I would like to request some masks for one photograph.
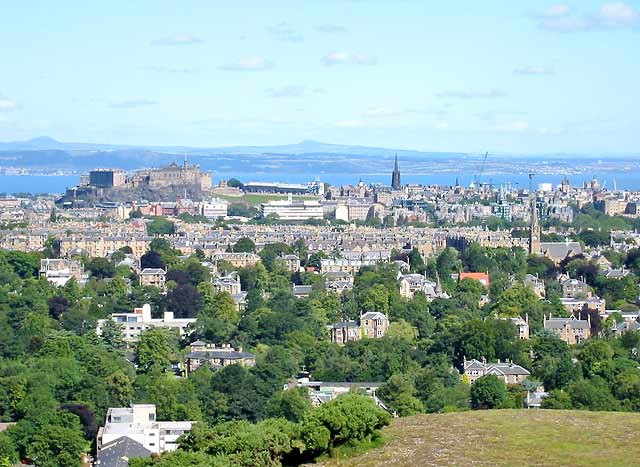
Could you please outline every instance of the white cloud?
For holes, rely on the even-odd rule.
[[[295,43],[302,42],[304,39],[302,35],[294,30],[292,27],[285,22],[282,22],[268,28],[268,30],[276,39],[287,42],[291,42]]]
[[[595,20],[600,26],[612,28],[621,27],[631,27],[640,23],[640,13],[638,10],[631,6],[622,2],[615,2],[604,4],[595,16]]]
[[[550,31],[567,33],[587,30],[592,26],[591,22],[585,19],[577,17],[563,17],[559,18],[550,18],[543,21],[539,24],[539,28]]]
[[[133,100],[128,100],[116,102],[112,102],[109,106],[112,108],[123,109],[130,109],[150,106],[158,104],[157,102],[152,100],[146,99],[131,99]]]
[[[231,62],[218,67],[222,70],[229,71],[257,71],[266,70],[274,67],[276,65],[274,63],[268,60],[263,57],[255,56],[250,57],[246,57],[235,62]]]
[[[505,92],[495,89],[487,91],[479,91],[475,90],[469,91],[446,91],[436,94],[437,97],[442,98],[472,99],[490,99],[506,97],[507,95]]]
[[[371,66],[377,64],[377,58],[372,56],[356,53],[345,51],[335,51],[324,56],[322,60],[326,66],[330,66],[343,64],[358,65],[366,65]]]
[[[377,108],[372,108],[368,109],[365,113],[366,116],[370,116],[374,117],[381,116],[390,116],[397,115],[400,113],[390,109],[382,107],[375,107]]]
[[[199,68],[187,67],[160,66],[152,66],[147,69],[157,73],[178,74],[196,74],[200,72]]]
[[[449,124],[446,122],[436,122],[435,127],[436,129],[441,130],[445,130],[449,128]]]
[[[326,24],[318,26],[317,25],[316,29],[318,32],[327,33],[343,33],[347,32],[347,30],[344,26],[331,24]]]
[[[621,2],[611,2],[603,4],[597,12],[590,14],[581,14],[575,13],[565,5],[557,5],[535,16],[542,20],[538,23],[539,28],[549,31],[567,33],[602,29],[621,28],[626,28],[640,26],[640,11],[627,3]]]
[[[195,36],[188,34],[177,34],[179,35],[169,36],[153,40],[151,43],[152,46],[172,46],[183,45],[198,44],[203,42],[203,40]]]
[[[342,121],[336,122],[335,126],[341,128],[360,128],[364,126],[364,122],[363,121],[355,120],[345,120],[347,121]]]
[[[495,129],[499,131],[508,132],[521,132],[526,130],[529,128],[529,124],[525,121],[512,121],[510,122],[503,122],[495,125]]]
[[[547,18],[555,18],[568,16],[571,12],[571,8],[566,4],[555,4],[540,13],[539,16]]]
[[[293,98],[300,97],[304,94],[305,88],[304,86],[286,85],[281,87],[275,88],[270,88],[266,90],[267,96],[274,98]]]
[[[517,75],[551,75],[555,73],[553,69],[540,65],[529,65],[527,66],[519,67],[515,69],[513,73]]]
[[[12,100],[5,98],[1,95],[0,96],[0,112],[6,112],[14,110],[17,108],[17,104]]]

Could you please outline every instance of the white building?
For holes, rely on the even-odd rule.
[[[151,452],[157,454],[176,450],[178,446],[177,440],[181,435],[190,431],[194,422],[190,421],[156,421],[156,406],[152,404],[133,404],[128,408],[108,408],[105,426],[100,428],[97,435],[97,449],[98,455],[104,446],[120,438],[126,437],[138,443]]]
[[[163,318],[154,319],[151,315],[151,309],[149,304],[145,304],[140,308],[135,308],[133,313],[114,313],[110,316],[112,321],[122,326],[122,331],[123,337],[126,342],[134,342],[138,340],[141,333],[155,327],[174,329],[178,330],[181,337],[187,334],[187,327],[196,322],[196,318],[174,318],[173,312],[164,312]],[[101,335],[103,326],[107,320],[98,320],[96,331],[97,335]]]
[[[277,200],[261,204],[261,213],[264,218],[270,215],[277,215],[280,220],[298,221],[302,221],[314,219],[322,220],[324,216],[324,211],[322,206],[318,201],[304,200],[293,200],[290,194],[287,200]]]
[[[79,261],[71,259],[41,259],[40,266],[40,277],[44,277],[52,284],[59,287],[63,286],[74,276],[80,285],[85,285],[88,279],[88,275]]]
[[[200,214],[209,219],[215,219],[227,216],[227,211],[228,205],[227,201],[218,198],[214,198],[208,201],[204,201],[200,203],[199,210]]]

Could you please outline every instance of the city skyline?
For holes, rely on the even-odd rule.
[[[4,8],[5,22],[0,38],[10,45],[3,55],[5,69],[0,84],[0,141],[19,140],[48,135],[62,141],[147,145],[182,145],[206,147],[285,144],[310,139],[332,143],[434,151],[545,153],[636,153],[640,121],[628,104],[639,100],[640,92],[634,82],[640,68],[631,51],[640,27],[639,2],[586,1],[572,4],[528,1],[505,5],[495,1],[431,6],[420,0],[387,1],[332,0],[318,4],[281,1],[271,4],[247,1],[231,6],[199,1],[178,4],[171,2],[117,2],[90,6],[71,1],[37,10],[31,5],[13,4]]]

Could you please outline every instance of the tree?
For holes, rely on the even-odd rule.
[[[154,250],[150,250],[141,257],[141,268],[143,269],[148,268],[161,269],[165,270],[166,266],[165,262],[163,261],[160,253]]]
[[[170,366],[173,360],[173,348],[170,335],[168,330],[160,328],[152,328],[142,333],[136,347],[136,362],[140,371],[146,373],[155,370],[164,371]]]
[[[197,289],[190,284],[181,284],[183,285],[178,285],[169,291],[165,297],[163,302],[166,309],[174,313],[175,317],[180,318],[191,318],[196,317],[201,310],[203,305],[203,299]]]
[[[330,448],[352,441],[362,440],[375,435],[379,429],[389,424],[391,418],[389,414],[377,406],[373,400],[367,396],[348,394],[337,398],[320,406],[306,419],[302,427],[302,436],[310,452],[323,452]]]
[[[417,338],[418,332],[416,328],[409,323],[403,319],[401,319],[390,324],[389,328],[385,335],[386,337],[390,338],[394,338],[401,339],[412,342]]]
[[[93,258],[85,264],[85,268],[90,271],[92,276],[98,279],[110,278],[113,277],[116,271],[115,266],[106,258]]]
[[[510,402],[506,386],[504,381],[493,375],[488,375],[478,378],[471,387],[470,395],[471,405],[473,409],[491,409],[508,407]]]
[[[69,302],[67,298],[63,296],[58,295],[48,298],[48,304],[50,316],[54,319],[59,320],[61,316],[69,307]]]
[[[235,178],[232,178],[227,181],[227,186],[234,188],[242,189],[244,185],[243,184],[241,181]]]
[[[267,403],[267,416],[276,418],[281,417],[295,423],[300,423],[310,414],[313,408],[309,395],[308,389],[303,387],[297,387],[282,391],[278,391],[271,397]]]
[[[79,417],[67,411],[43,411],[35,418],[26,418],[19,421],[12,431],[12,435],[16,440],[22,454],[40,467],[80,467],[81,452],[87,452],[88,444],[84,439]]]
[[[244,237],[238,240],[232,247],[233,252],[248,253],[254,253],[256,249],[255,244],[250,238]]]
[[[150,235],[170,235],[175,234],[176,230],[174,222],[162,217],[155,217],[151,222],[147,224],[147,233]]]
[[[105,347],[109,351],[118,354],[123,354],[126,349],[126,344],[124,341],[122,334],[122,325],[110,319],[107,319],[102,326],[100,336]]]
[[[291,254],[293,251],[291,247],[284,243],[274,243],[270,244],[266,244],[260,252],[259,255],[263,264],[267,270],[267,271],[272,272],[274,267],[274,264],[278,258],[284,255]]]
[[[395,412],[402,417],[414,415],[425,411],[423,403],[415,397],[416,389],[413,383],[408,376],[400,374],[395,374],[377,391],[377,395]]]

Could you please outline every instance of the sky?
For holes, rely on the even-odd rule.
[[[583,0],[566,3],[535,1],[458,0],[452,3],[421,0],[152,0],[88,2],[84,0],[6,1],[2,8],[0,71],[0,141],[12,141],[47,135],[61,141],[153,145],[221,146],[286,144],[306,140],[433,151],[619,154],[640,152],[640,1],[614,2]]]

